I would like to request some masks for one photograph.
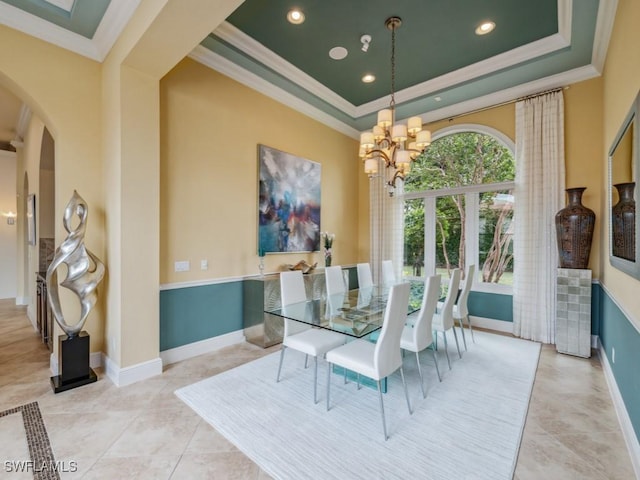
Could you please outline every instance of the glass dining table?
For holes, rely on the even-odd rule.
[[[324,294],[319,298],[291,304],[274,310],[265,310],[265,312],[273,315],[341,333],[356,338],[362,338],[380,329],[382,325],[389,292],[389,288],[375,287],[351,290],[347,292],[331,295]],[[411,314],[419,309],[421,301],[421,292],[413,287],[407,314]]]

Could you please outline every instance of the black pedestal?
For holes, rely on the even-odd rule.
[[[51,383],[55,394],[97,381],[97,376],[94,371],[90,368],[89,360],[90,346],[90,335],[83,330],[79,335],[71,338],[66,335],[61,335],[58,337],[59,351],[59,368],[60,374],[51,378]]]

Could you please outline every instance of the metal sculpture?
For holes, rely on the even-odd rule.
[[[64,211],[63,224],[68,236],[56,250],[52,261],[47,271],[46,280],[48,291],[48,297],[52,312],[57,322],[68,337],[73,338],[77,336],[82,329],[89,314],[97,299],[96,288],[103,278],[105,272],[105,268],[101,261],[84,246],[84,238],[88,213],[88,205],[75,189],[73,195]],[[79,299],[81,307],[80,318],[77,323],[70,325],[64,319],[59,299],[57,270],[64,263],[67,267],[67,277],[59,284],[75,293]],[[72,225],[73,218],[77,215],[79,222],[74,229]]]

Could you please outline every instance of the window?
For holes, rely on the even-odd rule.
[[[405,182],[403,195],[404,205],[404,275],[410,278],[422,278],[434,271],[442,275],[445,285],[453,268],[461,268],[464,272],[469,264],[476,264],[476,273],[474,289],[504,293],[511,291],[513,266],[513,223],[515,166],[512,142],[498,132],[479,126],[466,126],[440,132],[425,153],[415,161]]]

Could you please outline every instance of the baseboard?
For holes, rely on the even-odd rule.
[[[469,316],[473,327],[475,326],[492,330],[509,333],[513,333],[513,323],[505,321],[481,317],[473,316]]]
[[[102,352],[95,352],[91,353],[89,359],[91,368],[98,368],[102,366]],[[58,359],[52,352],[50,358],[50,369],[53,377],[59,374],[59,370]]]
[[[22,306],[29,305],[29,297],[16,297],[16,302],[14,303],[18,306]]]
[[[103,355],[106,375],[117,387],[122,387],[162,374],[162,361],[160,357],[155,358],[151,360],[127,367],[122,368],[106,355]]]
[[[598,340],[598,352],[614,406],[631,459],[632,464],[635,471],[636,477],[640,479],[640,445],[624,403],[623,399],[619,390],[605,351]]]
[[[246,341],[244,334],[242,329],[226,334],[195,342],[182,346],[170,349],[160,352],[160,357],[162,360],[163,365],[167,365],[215,351],[228,346],[237,344]]]
[[[596,349],[598,349],[599,345],[599,337],[596,335],[591,335],[591,348]]]

